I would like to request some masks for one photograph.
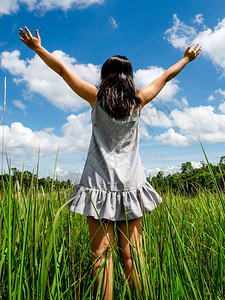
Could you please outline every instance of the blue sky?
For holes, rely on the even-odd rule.
[[[36,167],[39,147],[41,152],[39,172],[41,176],[51,176],[58,147],[59,153],[57,168],[57,176],[61,179],[72,178],[83,169],[91,134],[90,109],[87,103],[72,92],[59,76],[45,66],[38,57],[19,40],[19,27],[28,26],[32,33],[38,28],[41,36],[43,46],[62,60],[75,72],[84,79],[95,84],[99,84],[99,74],[101,66],[108,57],[115,54],[126,55],[133,63],[135,83],[139,89],[148,84],[165,70],[182,58],[185,48],[191,43],[199,42],[202,47],[202,54],[193,62],[189,63],[176,79],[168,83],[164,90],[150,103],[142,111],[140,122],[140,148],[141,158],[147,174],[154,175],[161,169],[166,175],[179,170],[182,162],[191,161],[194,167],[198,167],[204,158],[198,139],[202,141],[209,159],[214,164],[218,163],[221,156],[225,155],[225,1],[188,1],[184,2],[176,1],[156,1],[80,0],[4,0],[0,4],[0,109],[3,116],[4,80],[5,76],[7,81],[7,96],[5,120],[1,122],[0,131],[1,142],[4,131],[4,146],[13,167],[20,169],[31,170]],[[8,171],[5,161],[4,170]]]

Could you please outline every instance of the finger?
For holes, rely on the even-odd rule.
[[[191,43],[187,48],[186,50],[189,51],[191,49],[192,45]]]
[[[25,34],[24,30],[21,28],[19,30],[20,35],[21,34]]]
[[[19,39],[26,45],[26,43],[24,39],[22,38]]]
[[[40,37],[38,29],[36,29],[35,33],[37,38],[40,39]]]
[[[27,39],[27,36],[25,32],[24,31],[20,31],[19,34],[23,37],[21,38]]]
[[[199,50],[195,52],[195,57],[196,57],[200,54],[201,50]]]
[[[196,44],[193,49],[194,50],[196,50],[199,45],[200,44]]]
[[[24,27],[29,37],[32,37],[32,35],[28,28],[26,26]]]
[[[20,28],[19,31],[20,29],[19,33],[25,34],[24,30]]]

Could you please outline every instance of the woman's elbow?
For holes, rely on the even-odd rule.
[[[162,76],[162,80],[164,85],[169,81],[172,79],[171,74],[170,74],[166,71],[165,71]]]
[[[58,75],[62,77],[64,80],[65,76],[65,73],[63,69],[64,68],[58,68],[56,71],[57,74],[58,72]]]

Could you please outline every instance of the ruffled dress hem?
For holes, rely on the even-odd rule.
[[[67,201],[66,207],[68,207],[70,211],[78,213],[85,216],[91,216],[97,219],[107,219],[112,221],[127,220],[131,220],[143,216],[143,214],[151,211],[157,207],[162,201],[162,199],[150,184],[146,181],[139,188],[130,190],[118,191],[109,191],[92,188],[88,188],[80,184],[78,184],[68,198]]]

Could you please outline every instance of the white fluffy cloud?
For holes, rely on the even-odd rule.
[[[69,172],[63,168],[59,167],[59,165],[57,165],[55,170],[53,169],[50,170],[52,171],[47,172],[46,177],[49,176],[52,178],[55,173],[55,177],[54,178],[58,179],[60,181],[67,181],[69,179],[74,185],[74,183],[78,184],[80,181],[81,175],[83,170],[81,169],[74,172]]]
[[[18,1],[12,0],[3,0],[2,2],[1,0],[0,9],[0,15],[3,14],[8,14],[6,15],[14,13],[18,11],[19,7]]]
[[[37,93],[43,96],[52,104],[60,109],[67,110],[76,111],[82,107],[88,106],[88,103],[75,94],[67,85],[58,74],[57,74],[44,64],[44,63],[36,54],[31,60],[24,60],[20,59],[20,52],[17,50],[10,52],[2,52],[0,56],[1,62],[1,67],[12,74],[17,84],[25,83],[27,92]],[[100,66],[94,65],[90,63],[86,64],[78,64],[76,60],[63,52],[58,50],[53,52],[54,55],[65,63],[68,67],[70,69],[83,79],[94,84],[99,83],[100,70]]]
[[[170,128],[169,130],[156,136],[155,139],[163,144],[167,145],[178,146],[187,146],[191,145],[192,142],[191,139],[183,135],[176,132],[175,132],[173,128]]]
[[[196,30],[194,27],[190,26],[187,25],[178,18],[176,14],[174,14],[173,17],[173,23],[172,27],[165,31],[165,37],[168,41],[170,43],[176,48],[178,48],[185,49],[196,36],[197,35]]]
[[[219,89],[218,89],[214,92],[217,94],[218,94],[224,98],[225,98],[225,90],[222,90],[221,88]]]
[[[198,135],[202,137],[206,134],[211,134],[213,135],[219,132],[222,133],[224,132],[224,142],[225,140],[225,114],[215,114],[213,106],[200,106],[198,107],[194,107],[184,108],[183,112],[176,109],[171,112],[171,116],[173,119],[173,126],[181,128],[181,133],[186,133],[191,134],[197,138]],[[216,141],[212,136],[212,140]]]
[[[64,11],[66,11],[74,7],[78,8],[80,9],[85,8],[95,3],[98,4],[103,4],[105,0],[1,0],[0,7],[0,15],[3,14],[7,14],[7,15],[15,13],[19,11],[20,5],[26,5],[28,10],[31,11],[37,11],[41,10],[43,11],[47,11],[55,9],[61,9]]]
[[[217,100],[222,101],[220,100],[225,98],[225,90],[223,90],[220,88],[216,90],[210,95],[209,94],[208,101],[212,101]]]
[[[193,162],[192,160],[191,164],[194,169],[198,169],[202,167],[202,163],[200,162]]]
[[[172,27],[168,29],[165,33],[165,37],[168,41],[170,43],[176,48],[185,49],[190,43],[194,44],[199,43],[203,48],[202,54],[211,60],[214,65],[222,69],[223,75],[225,75],[225,42],[224,44],[225,36],[225,18],[216,25],[213,29],[203,26],[203,30],[201,31],[196,28],[192,26],[188,26],[177,17],[175,14],[173,18],[173,23]],[[197,18],[198,23],[203,23],[203,19],[201,14],[201,19]]]
[[[163,144],[177,146],[188,146],[199,140],[200,138],[201,142],[212,143],[225,143],[225,114],[219,114],[215,113],[215,109],[211,106],[200,106],[198,107],[186,107],[182,110],[175,109],[171,111],[170,116],[171,123],[173,127],[167,131],[156,136],[155,139]],[[218,108],[223,112],[224,107],[222,103]],[[179,128],[179,132],[175,132],[174,128],[175,128]]]
[[[59,181],[66,180],[72,178],[72,174],[67,171],[62,169],[58,166],[57,165],[55,170],[53,168],[52,170],[49,174],[51,178],[52,176],[53,178],[54,172],[55,171],[55,179],[56,177]]]
[[[168,174],[173,175],[175,173],[180,171],[180,168],[176,166],[168,166],[164,168],[163,172],[165,176],[170,175]]]
[[[62,127],[63,136],[61,137],[43,130],[34,132],[29,128],[23,126],[20,122],[16,122],[12,123],[10,127],[8,126],[4,126],[4,134],[5,148],[7,153],[10,154],[29,155],[33,152],[33,148],[40,149],[41,155],[52,154],[56,154],[59,147],[61,154],[80,153],[86,152],[89,143],[91,131],[90,116],[90,111],[77,115],[70,115],[67,119],[67,121]],[[3,126],[0,126],[0,140],[2,140],[3,130]]]
[[[146,177],[150,177],[150,179],[151,179],[156,176],[158,172],[162,171],[164,175],[165,176],[170,175],[168,174],[173,175],[175,173],[180,171],[180,168],[177,166],[168,166],[163,169],[157,167],[153,169],[144,169]]]
[[[215,96],[212,94],[208,97],[208,101],[211,101],[215,100]]]
[[[150,103],[146,106],[145,106],[141,112],[141,119],[144,125],[145,124],[147,126],[152,126],[157,127],[168,128],[172,126],[172,122],[168,115],[167,115],[163,112],[159,110],[157,110],[157,108]]]
[[[53,133],[55,128],[54,127],[50,127],[48,128],[44,128],[44,131],[49,133]]]
[[[207,28],[207,29],[203,31],[198,33],[193,42],[193,43],[197,43],[197,42],[202,46],[203,50],[203,54],[207,56],[213,63],[216,66],[222,68],[224,76],[225,74],[225,42],[224,44],[225,36],[225,17],[222,21],[217,24],[214,29]]]
[[[225,101],[221,103],[220,104],[218,108],[221,112],[225,114]]]
[[[203,24],[204,21],[203,14],[199,14],[195,15],[195,16],[193,20],[193,22],[199,24]]]
[[[175,166],[166,166],[166,167],[162,169],[157,167],[153,169],[148,169],[144,168],[145,173],[146,177],[150,177],[151,178],[157,175],[158,172],[161,171],[163,172],[164,176],[176,174],[174,173],[179,172],[181,171],[181,167]],[[192,161],[191,164],[194,169],[196,168],[200,168],[202,167],[202,163],[200,162],[196,162]]]
[[[148,140],[152,139],[152,136],[149,135],[146,125],[143,123],[141,119],[140,118],[139,127],[139,136],[140,140]]]
[[[20,100],[13,100],[13,104],[20,109],[24,111],[26,110],[27,106]]]

